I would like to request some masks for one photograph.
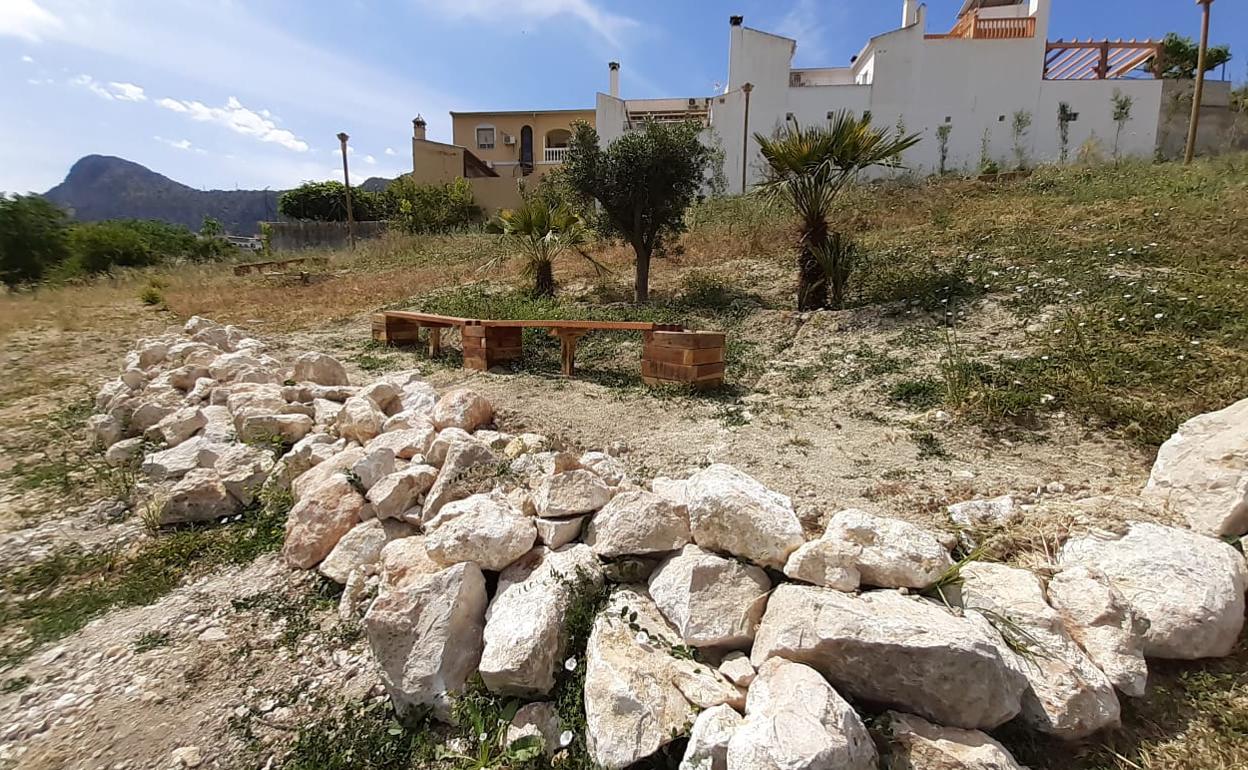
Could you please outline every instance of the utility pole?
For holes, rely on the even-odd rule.
[[[744,136],[743,141],[743,152],[741,178],[742,184],[742,194],[746,193],[747,189],[748,148],[750,136],[749,133],[749,122],[750,96],[754,86],[750,83],[746,81],[741,87],[745,97],[744,108],[743,131]]]
[[[1202,6],[1202,28],[1198,54],[1198,61],[1196,69],[1192,111],[1190,120],[1185,153],[1184,165],[1190,165],[1194,159],[1205,76],[1206,56],[1207,52],[1212,0],[1196,0],[1197,4]]]
[[[347,144],[349,137],[344,131],[337,135],[341,145],[344,179],[346,208],[347,214],[347,223],[349,247],[353,250],[355,245],[354,230],[354,224],[348,166],[348,151]]]

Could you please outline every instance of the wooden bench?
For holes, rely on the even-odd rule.
[[[265,274],[275,270],[280,270],[294,266],[304,266],[309,263],[316,264],[326,262],[325,257],[301,257],[282,260],[244,263],[233,266],[233,275],[238,276],[243,276],[253,272]]]
[[[682,384],[705,388],[717,387],[723,383],[725,334],[717,332],[691,331],[679,325],[644,322],[581,321],[577,320],[482,320],[405,311],[388,311],[372,316],[372,336],[375,341],[388,345],[419,345],[422,328],[427,330],[428,353],[431,357],[441,354],[443,329],[458,328],[461,333],[464,367],[484,371],[501,364],[520,359],[523,354],[523,328],[544,328],[561,342],[561,374],[570,377],[575,373],[575,354],[579,339],[592,331],[623,330],[642,332],[644,341],[641,363],[643,381],[649,385]]]

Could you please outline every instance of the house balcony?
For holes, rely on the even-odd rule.
[[[1036,37],[1036,17],[1017,17],[981,16],[979,10],[962,16],[948,34],[931,34],[924,36],[928,39],[974,39],[989,40],[1026,39]]]
[[[560,164],[566,161],[569,151],[569,147],[564,146],[560,147],[544,147],[543,162],[549,164]]]

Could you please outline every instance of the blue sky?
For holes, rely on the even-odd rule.
[[[89,152],[124,156],[187,184],[203,188],[282,188],[339,174],[336,132],[351,133],[353,179],[404,172],[410,161],[410,121],[419,111],[429,120],[431,138],[450,139],[449,110],[592,107],[595,91],[606,89],[608,59],[620,59],[624,97],[682,96],[711,93],[725,80],[729,14],[744,14],[747,25],[797,38],[799,67],[843,65],[868,37],[898,26],[902,0],[323,0],[0,0],[0,191],[45,190],[61,180],[74,160]],[[1055,0],[1050,38],[1157,38],[1172,30],[1196,36],[1200,16],[1193,0]],[[1248,1],[1215,0],[1213,41],[1229,43],[1235,56],[1227,75],[1239,82],[1248,74]],[[930,28],[950,27],[962,0],[928,0]]]

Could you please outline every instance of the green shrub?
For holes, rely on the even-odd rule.
[[[70,233],[70,245],[71,257],[63,265],[62,274],[66,277],[107,272],[115,267],[142,267],[156,263],[160,258],[153,250],[139,228],[123,222],[104,221],[79,224]]]
[[[142,303],[149,306],[156,306],[164,304],[164,297],[159,287],[149,284],[142,289],[139,294],[139,298]]]
[[[347,217],[345,187],[341,182],[325,181],[321,182],[306,182],[294,189],[281,194],[278,199],[278,210],[281,215],[295,220],[330,221],[346,221]],[[389,219],[391,205],[388,193],[375,193],[352,187],[351,191],[352,215],[357,222]]]
[[[465,230],[481,220],[482,210],[474,203],[472,189],[468,181],[462,178],[443,184],[419,184],[406,177],[400,177],[391,184],[386,193],[390,201],[391,221],[409,233],[445,233]]]
[[[67,215],[53,204],[38,196],[0,196],[0,281],[9,286],[40,280],[51,269],[65,260],[69,253]]]

